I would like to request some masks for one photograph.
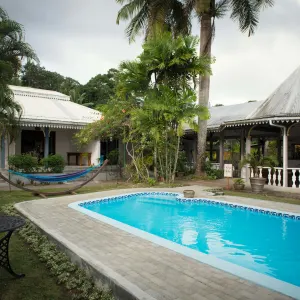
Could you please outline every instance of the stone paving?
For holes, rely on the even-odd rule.
[[[169,300],[239,300],[246,299],[269,300],[292,299],[286,296],[240,278],[231,274],[162,247],[92,218],[72,209],[67,206],[71,202],[139,191],[163,190],[152,188],[109,191],[47,199],[30,201],[17,204],[17,209],[35,223],[44,231],[66,248],[71,251],[73,259],[78,262],[85,261],[84,266],[88,265],[87,269],[92,269],[101,274],[100,278],[110,286],[118,299]],[[300,213],[300,206],[274,202],[227,196],[221,196],[220,200],[230,201]],[[188,186],[196,191],[196,197],[209,196],[203,191],[204,187],[194,186]],[[163,191],[176,191],[181,192],[184,187],[169,189],[164,188]],[[120,288],[127,293],[122,295]]]

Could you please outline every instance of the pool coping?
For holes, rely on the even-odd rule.
[[[167,199],[171,201],[194,202],[200,202],[211,203],[223,206],[226,205],[232,208],[245,209],[259,213],[267,214],[284,218],[288,218],[300,220],[300,214],[264,208],[258,206],[248,205],[232,202],[203,198],[184,198],[182,193],[162,192],[155,192],[138,192],[122,194],[112,196],[102,197],[98,199],[89,199],[68,204],[69,207],[80,212],[100,221],[141,238],[191,258],[216,268],[253,282],[257,284],[292,297],[296,299],[300,299],[300,287],[275,278],[237,265],[198,251],[186,247],[144,231],[94,212],[83,207],[83,203],[88,203],[104,201],[113,201],[119,199],[125,199],[135,195],[169,195],[171,194],[177,196],[175,200]]]

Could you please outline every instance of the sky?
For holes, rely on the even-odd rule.
[[[133,59],[141,53],[142,37],[137,38],[135,42],[130,44],[125,34],[126,23],[116,24],[116,17],[120,6],[113,0],[53,0],[49,1],[41,0],[0,0],[0,4],[8,13],[11,18],[24,25],[26,33],[26,40],[35,50],[40,60],[40,64],[47,69],[75,79],[84,84],[92,77],[100,73],[104,73],[111,68],[117,68],[121,61]],[[213,75],[211,80],[210,101],[212,105],[219,104],[225,105],[246,102],[250,100],[265,100],[300,64],[300,0],[275,0],[275,6],[262,11],[259,25],[254,36],[250,37],[246,34],[239,31],[238,24],[232,21],[229,16],[216,21],[216,34],[213,44],[212,53],[216,60],[212,67]],[[199,25],[196,20],[193,25],[193,35],[199,35]]]

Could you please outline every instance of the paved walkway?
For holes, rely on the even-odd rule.
[[[267,300],[291,299],[288,297],[255,284],[218,269],[162,247],[89,217],[79,212],[67,207],[69,203],[82,200],[99,198],[104,196],[122,194],[126,192],[144,191],[146,189],[126,189],[63,197],[31,201],[17,204],[17,208],[62,245],[71,251],[74,260],[86,266],[87,261],[89,265],[88,270],[94,274],[91,270],[97,270],[101,275],[101,280],[107,282],[120,299],[169,300],[221,300],[240,300],[244,299]],[[245,203],[300,213],[300,206],[280,203],[226,196],[222,196],[223,200]],[[196,197],[207,196],[202,187],[195,186]],[[119,287],[133,296],[122,296]],[[164,189],[164,191],[181,191],[185,188]],[[147,191],[160,189],[148,188]]]

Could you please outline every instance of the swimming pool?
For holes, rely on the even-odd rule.
[[[76,202],[69,205],[71,207],[107,223],[178,252],[278,291],[300,299],[300,215],[285,213],[237,204],[205,199],[184,199],[181,194],[164,192],[149,192],[147,193],[136,193],[112,197],[108,197],[96,200]]]

